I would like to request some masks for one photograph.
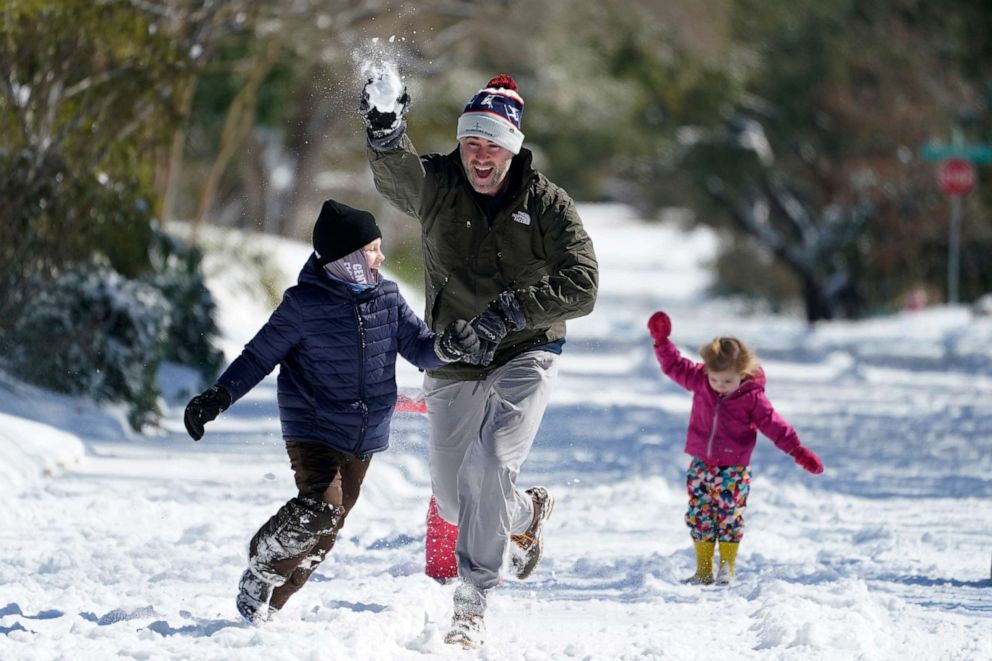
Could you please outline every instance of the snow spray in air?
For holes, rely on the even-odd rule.
[[[354,58],[359,67],[363,84],[371,79],[373,83],[369,88],[369,103],[383,113],[395,111],[398,98],[402,95],[404,87],[399,71],[398,54],[393,46],[394,37],[389,39],[388,43],[383,43],[378,39],[374,39],[353,53]]]

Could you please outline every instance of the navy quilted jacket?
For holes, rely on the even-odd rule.
[[[397,353],[421,369],[432,369],[444,364],[434,353],[435,335],[408,306],[395,283],[384,279],[375,287],[359,293],[325,275],[312,256],[299,275],[298,284],[288,289],[272,316],[218,380],[236,402],[279,364],[278,399],[283,438],[288,440],[323,443],[341,451],[362,456],[388,448],[389,426],[396,400],[395,366]]]

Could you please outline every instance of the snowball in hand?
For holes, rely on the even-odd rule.
[[[367,89],[369,97],[369,103],[382,113],[395,112],[398,98],[402,96],[403,92],[403,87],[398,78],[389,72],[384,72],[375,79],[368,85]]]

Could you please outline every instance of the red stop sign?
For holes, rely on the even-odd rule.
[[[962,196],[968,194],[973,188],[976,176],[974,168],[970,162],[964,159],[952,158],[942,162],[938,172],[938,181],[941,188],[944,193],[951,196]]]

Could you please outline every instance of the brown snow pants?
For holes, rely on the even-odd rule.
[[[289,501],[257,531],[249,544],[249,562],[254,566],[263,566],[267,574],[280,576],[285,581],[273,589],[269,608],[279,610],[293,594],[301,588],[334,545],[338,531],[342,528],[346,517],[357,501],[362,483],[371,462],[371,456],[362,459],[319,443],[286,441],[286,446],[299,494]]]

